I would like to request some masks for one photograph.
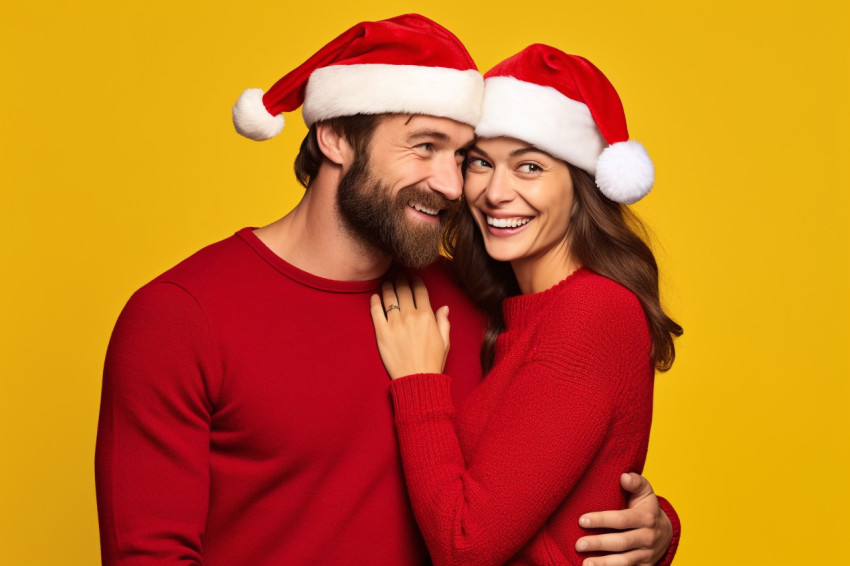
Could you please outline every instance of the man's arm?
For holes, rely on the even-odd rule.
[[[601,551],[618,553],[586,559],[582,566],[650,566],[655,565],[666,566],[671,564],[677,550],[681,531],[681,526],[675,510],[666,500],[655,495],[649,482],[639,474],[631,473],[621,475],[621,485],[629,494],[628,505],[624,510],[587,513],[579,519],[582,528],[598,528],[615,529],[622,532],[611,533],[582,537],[576,542],[576,549],[581,552]]]
[[[201,540],[206,520],[209,496],[209,444],[211,404],[208,397],[210,376],[217,373],[212,358],[207,324],[199,305],[185,290],[168,283],[151,283],[140,290],[130,299],[116,324],[106,356],[95,462],[97,496],[103,564],[202,564]]]

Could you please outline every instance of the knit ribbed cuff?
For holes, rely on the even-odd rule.
[[[659,505],[671,522],[673,532],[671,541],[666,554],[657,564],[657,566],[670,566],[677,551],[681,535],[681,523],[676,511],[670,503],[665,498],[658,496]]]
[[[435,414],[446,415],[454,412],[451,390],[451,378],[443,374],[414,374],[391,381],[391,392],[395,410],[396,420],[418,420]]]

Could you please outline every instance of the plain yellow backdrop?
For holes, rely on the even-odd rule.
[[[685,329],[674,370],[657,379],[656,411],[646,475],[679,510],[685,527],[677,565],[845,563],[850,499],[846,470],[850,469],[850,184],[848,180],[850,120],[850,3],[843,1],[664,2],[660,1],[414,2],[26,1],[0,0],[0,269],[0,565],[94,565],[99,559],[93,475],[93,455],[103,355],[114,319],[133,290],[194,251],[247,225],[264,225],[285,213],[301,195],[290,166],[305,128],[299,114],[292,113],[280,139],[256,144],[233,133],[229,108],[243,88],[268,86],[354,22],[416,10],[443,23],[463,39],[484,70],[533,41],[548,43],[592,59],[611,78],[623,98],[632,134],[649,148],[658,169],[655,190],[636,208],[655,232],[666,303]]]

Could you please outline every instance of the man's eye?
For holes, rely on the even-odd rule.
[[[415,147],[426,151],[429,151],[433,150],[433,144],[429,142],[428,142],[420,144]]]

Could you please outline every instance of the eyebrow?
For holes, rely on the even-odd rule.
[[[413,132],[406,139],[407,143],[412,143],[416,141],[425,139],[430,140],[436,140],[446,142],[451,141],[451,137],[444,132],[435,130],[421,130]],[[462,145],[463,148],[468,148],[474,142],[474,137],[471,137],[468,142]]]
[[[421,131],[416,131],[409,135],[406,139],[410,142],[422,139],[434,139],[442,141],[448,141],[449,137],[446,133],[438,131],[432,130],[419,130]]]
[[[553,157],[549,153],[545,151],[533,146],[528,146],[530,147],[520,148],[515,150],[510,153],[509,157],[513,158],[527,153],[541,153],[550,157]],[[490,158],[488,154],[476,145],[472,145],[469,149],[469,151],[477,152],[481,154],[485,157]]]

